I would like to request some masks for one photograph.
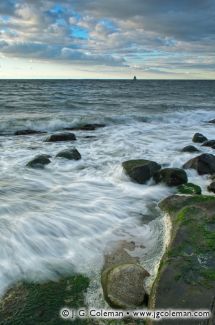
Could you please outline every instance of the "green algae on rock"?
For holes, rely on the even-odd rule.
[[[51,281],[43,283],[32,283],[24,282],[16,284],[15,286],[9,289],[0,301],[0,325],[10,325],[12,324],[17,325],[25,324],[30,325],[58,325],[65,324],[65,320],[60,318],[60,311],[62,307],[77,308],[85,306],[84,295],[89,285],[89,279],[82,275],[74,275],[70,277],[65,277],[57,281]],[[82,320],[76,319],[75,324],[79,325],[97,324],[86,320]]]
[[[178,188],[178,193],[183,194],[188,194],[193,195],[191,194],[196,194],[200,195],[202,192],[201,187],[195,184],[191,183],[186,183],[188,184],[183,184],[179,186],[178,186],[177,190]]]
[[[215,222],[215,197],[202,195],[184,196],[174,195],[167,198],[160,203],[160,208],[170,216],[172,223],[172,239],[167,251],[162,260],[159,270],[157,278],[153,286],[149,302],[149,308],[161,309],[172,308],[170,309],[205,310],[212,309],[215,295]],[[162,320],[159,324],[167,324]],[[191,319],[189,324],[193,324]]]

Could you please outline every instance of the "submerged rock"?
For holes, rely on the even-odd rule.
[[[24,130],[20,130],[15,132],[14,134],[17,135],[27,135],[42,134],[47,132],[38,131],[30,129],[26,129]]]
[[[215,119],[211,119],[213,120],[208,121],[208,123],[215,123]]]
[[[57,133],[59,134],[54,134],[49,137],[44,141],[49,142],[53,142],[68,141],[72,141],[76,140],[76,138],[75,134],[71,133]]]
[[[5,325],[14,324],[27,324],[32,325],[36,324],[57,325],[61,325],[65,324],[65,319],[60,318],[60,310],[64,307],[69,305],[70,308],[80,308],[85,306],[85,293],[89,285],[89,279],[82,275],[74,275],[69,277],[68,276],[55,281],[50,281],[42,283],[32,283],[24,282],[17,284],[8,290],[0,300],[0,323]],[[98,322],[93,319],[91,320],[77,320],[76,325],[94,325]]]
[[[186,169],[192,168],[190,169],[196,169],[197,171],[200,175],[207,174],[211,174],[215,173],[215,156],[211,154],[203,154],[201,155],[196,157],[190,160],[182,166]]]
[[[169,214],[172,225],[172,229],[171,240],[168,249],[161,262],[157,278],[154,284],[150,295],[149,304],[149,309],[159,309],[198,310],[210,310],[214,307],[215,289],[215,239],[214,235],[215,223],[215,197],[202,195],[186,196],[173,195],[164,200],[160,203],[160,207],[164,212]],[[197,322],[189,320],[188,324],[214,324],[214,315],[209,321],[202,322]],[[164,324],[169,323],[165,320],[161,320],[158,324]],[[170,322],[171,324],[176,322]]]
[[[188,184],[183,184],[178,187],[178,192],[182,194],[188,194],[193,195],[191,194],[196,194],[200,195],[202,191],[201,192],[201,187],[195,184],[191,183],[186,183]]]
[[[211,183],[208,187],[208,191],[215,193],[215,181]]]
[[[202,145],[203,146],[211,147],[215,146],[215,140],[207,140],[209,141],[205,141]]]
[[[97,129],[98,128],[102,128],[106,126],[107,125],[103,124],[94,123],[92,124],[87,124],[77,127],[65,128],[65,130],[81,131],[93,131]]]
[[[199,151],[196,147],[192,145],[187,145],[189,146],[186,146],[180,151],[185,152],[191,152],[189,153],[195,152],[199,152]]]
[[[199,133],[195,133],[193,137],[192,141],[196,143],[202,143],[208,140],[203,134]]]
[[[165,168],[155,173],[153,177],[156,183],[158,183],[162,182],[169,186],[176,186],[187,183],[188,180],[186,172],[182,169],[178,168]]]
[[[105,270],[102,274],[102,285],[105,298],[109,305],[115,308],[133,308],[143,305],[146,294],[143,282],[145,277],[149,276],[148,272],[143,269],[140,265],[134,264],[121,264]]]
[[[127,175],[133,180],[138,183],[143,184],[147,182],[154,174],[157,171],[161,169],[161,165],[153,161],[147,160],[130,160],[122,163],[122,165]]]
[[[64,158],[70,160],[79,160],[81,159],[81,155],[77,149],[73,148],[71,149],[67,149],[60,152],[55,156],[58,157]]]
[[[49,158],[52,156],[48,155],[42,154],[44,155],[39,155],[37,156],[29,162],[28,162],[26,166],[32,168],[42,168],[46,165],[52,162],[50,160]]]

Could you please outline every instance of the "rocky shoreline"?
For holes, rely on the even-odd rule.
[[[189,145],[180,151],[200,154],[188,161],[180,168],[167,168],[158,162],[143,159],[126,161],[122,163],[123,170],[132,181],[142,185],[151,180],[154,184],[163,183],[167,186],[175,188],[178,194],[173,195],[163,200],[159,204],[160,211],[169,215],[172,224],[171,241],[161,261],[157,277],[149,294],[145,288],[144,281],[150,275],[139,262],[130,252],[135,245],[135,242],[121,242],[110,252],[105,257],[105,262],[101,274],[101,284],[106,302],[113,308],[128,309],[136,308],[165,309],[210,309],[213,315],[210,320],[194,321],[188,320],[186,324],[214,324],[215,318],[215,235],[215,195],[201,195],[201,189],[198,185],[190,183],[186,171],[188,169],[194,169],[200,175],[210,175],[211,183],[208,187],[208,191],[215,192],[214,180],[215,170],[215,155],[207,153],[201,153],[196,147]],[[59,311],[63,306],[86,307],[85,295],[91,279],[79,274],[73,274],[54,281],[42,283],[33,283],[21,282],[15,285],[7,291],[0,301],[0,325],[15,324],[66,324],[59,316]],[[76,134],[67,132],[53,134],[45,139],[46,143],[57,142],[72,142],[76,140]],[[51,156],[44,154],[35,157],[27,163],[27,168],[42,168],[51,163]],[[81,160],[81,154],[73,147],[59,152],[55,157],[71,160]],[[130,319],[123,321],[102,322],[90,320],[75,320],[75,324],[143,324],[143,321],[139,322]],[[215,149],[215,140],[209,140],[203,135],[198,133],[193,136],[193,142]],[[98,124],[87,125],[77,128],[73,128],[69,130],[82,130],[89,131],[106,126]],[[16,136],[36,135],[42,133],[32,130],[16,131]],[[182,324],[186,321],[164,321],[160,324]],[[153,324],[149,320],[146,324]],[[214,120],[208,122],[214,123]]]

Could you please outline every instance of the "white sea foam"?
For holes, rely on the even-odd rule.
[[[18,279],[28,278],[36,280],[54,278],[62,273],[75,271],[85,273],[97,280],[103,261],[103,252],[108,242],[125,239],[141,243],[145,248],[134,252],[141,258],[141,263],[151,274],[151,280],[154,279],[160,259],[164,251],[166,231],[163,216],[155,218],[153,209],[159,201],[176,190],[162,185],[156,185],[151,181],[145,185],[134,184],[123,172],[121,164],[125,160],[138,158],[151,159],[166,166],[178,167],[197,154],[181,153],[180,149],[189,144],[195,132],[202,132],[209,138],[215,138],[214,125],[203,122],[215,117],[212,109],[163,111],[153,112],[132,107],[132,111],[122,116],[115,106],[109,112],[96,108],[87,114],[82,111],[66,111],[55,114],[37,112],[33,117],[26,112],[19,112],[15,117],[3,113],[1,127],[4,132],[24,128],[34,128],[51,132],[70,126],[75,126],[87,123],[107,123],[107,127],[90,132],[76,131],[77,141],[74,143],[44,143],[45,135],[40,135],[23,137],[5,136],[0,138],[0,201],[0,292],[3,293],[7,286]],[[43,170],[28,169],[24,166],[31,158],[40,153],[52,154],[51,163]],[[80,152],[83,158],[77,162],[54,158],[58,152],[74,145]],[[207,176],[201,177],[193,170],[188,170],[189,181],[200,185],[206,194],[209,181]],[[203,152],[212,152],[214,150],[195,144]],[[98,296],[101,289],[95,279],[94,285],[98,287]],[[85,135],[92,135],[96,137],[88,140]]]

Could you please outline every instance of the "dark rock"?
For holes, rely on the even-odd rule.
[[[205,141],[202,145],[203,146],[211,147],[215,146],[215,140],[207,140],[209,141]]]
[[[215,182],[212,182],[208,187],[208,191],[215,193]]]
[[[208,121],[208,123],[215,123],[215,119]]]
[[[162,259],[157,277],[153,285],[149,301],[149,309],[159,309],[198,310],[210,310],[214,307],[215,285],[215,242],[214,238],[215,220],[215,197],[202,195],[186,196],[173,195],[162,201],[159,205],[164,212],[169,214],[172,225],[172,230],[170,243],[166,253]],[[187,324],[214,324],[214,316],[209,320],[188,320]],[[161,320],[158,324],[165,324],[169,323],[167,320]],[[170,321],[170,324],[175,324],[175,321]],[[186,323],[182,320],[181,324]],[[158,322],[151,322],[154,324]]]
[[[52,156],[48,155],[42,154],[44,155],[39,155],[37,156],[29,162],[28,163],[26,166],[28,167],[35,168],[42,168],[46,165],[52,162],[50,160],[49,158]]]
[[[192,168],[190,169],[196,169],[197,171],[200,175],[207,174],[211,174],[215,173],[215,156],[211,154],[203,154],[201,155],[196,157],[190,160],[182,166],[186,169]]]
[[[147,160],[130,160],[122,163],[122,165],[127,175],[133,180],[138,183],[143,184],[147,182],[154,174],[157,171],[161,169],[161,165],[160,165],[153,161]]]
[[[75,134],[71,133],[57,133],[59,134],[54,134],[49,137],[44,141],[49,142],[53,142],[68,141],[72,141],[76,140],[76,138]]]
[[[39,134],[43,134],[47,132],[38,131],[29,129],[25,129],[27,130],[20,130],[15,132],[15,135],[30,135]]]
[[[60,157],[71,160],[80,160],[81,158],[81,156],[77,149],[73,148],[74,149],[70,149],[64,150],[60,152],[56,155],[56,157]]]
[[[182,169],[178,168],[165,168],[155,173],[153,177],[156,183],[158,183],[163,182],[169,186],[176,186],[187,183],[188,180],[186,172]]]
[[[103,290],[105,298],[109,305],[115,308],[124,308],[122,309],[134,308],[143,305],[145,298],[146,294],[143,281],[144,281],[145,277],[149,276],[148,272],[144,270],[144,268],[139,265],[135,264],[120,264],[104,271],[101,278]]]
[[[194,134],[192,141],[196,143],[202,143],[208,140],[204,135],[200,133],[195,133],[197,134]]]
[[[195,146],[189,145],[187,146],[185,146],[182,150],[182,152],[191,152],[189,153],[195,152],[199,152],[199,151]]]
[[[178,187],[178,192],[182,194],[196,194],[200,195],[202,191],[201,192],[201,187],[195,184],[191,183],[186,183],[188,184],[183,184]]]
[[[97,128],[101,128],[107,126],[104,124],[100,124],[94,123],[96,124],[87,124],[77,127],[65,128],[65,130],[81,131],[93,131],[97,129]]]

